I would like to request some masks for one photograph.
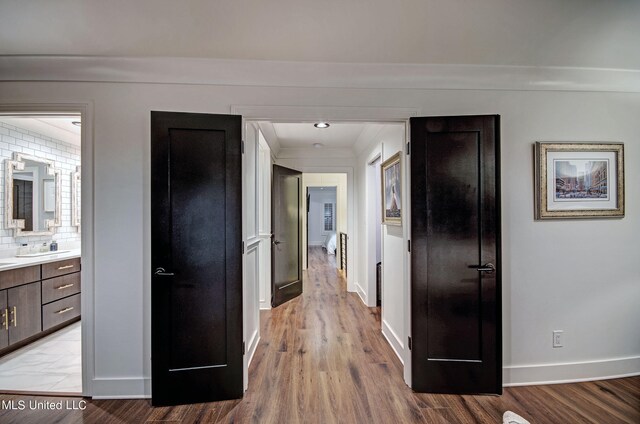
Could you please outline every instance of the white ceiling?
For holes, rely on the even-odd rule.
[[[321,143],[324,148],[352,148],[367,125],[366,123],[331,123],[329,128],[315,128],[313,123],[272,123],[281,148],[314,147],[313,143]]]
[[[0,116],[0,121],[10,125],[30,131],[72,144],[76,146],[81,146],[81,128],[71,123],[74,121],[80,121],[81,117],[73,114],[68,116]]]
[[[150,56],[330,62],[524,65],[640,69],[640,1],[636,0],[399,0],[395,1],[383,0],[242,0],[228,1],[122,0],[100,1],[72,0],[41,0],[19,1],[0,0],[0,54],[25,55],[47,54],[53,55]]]

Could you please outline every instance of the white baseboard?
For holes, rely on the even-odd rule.
[[[259,333],[256,331],[253,336],[251,340],[249,342],[247,349],[247,354],[249,355],[248,360],[248,365],[250,365],[257,348],[260,338]]]
[[[640,355],[635,357],[615,358],[602,360],[552,364],[544,364],[517,366],[507,366],[503,368],[503,387],[568,383],[628,377],[640,375]]]
[[[142,399],[151,397],[151,378],[138,377],[140,378],[95,378],[92,383],[92,399]]]
[[[404,352],[404,344],[384,319],[382,321],[382,333],[404,366],[404,362],[402,352]]]
[[[358,282],[355,282],[356,292],[359,296],[365,305],[366,306],[368,305],[367,298],[367,296],[365,292]]]

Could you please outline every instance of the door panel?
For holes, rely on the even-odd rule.
[[[272,307],[277,306],[300,295],[302,291],[302,248],[301,244],[302,227],[301,202],[302,188],[301,173],[275,164],[273,170],[272,219],[272,229],[273,233],[272,246]]]
[[[412,385],[416,391],[449,393],[501,393],[501,282],[500,257],[499,140],[499,116],[468,116],[464,117],[411,118],[411,166],[412,314]],[[481,266],[490,263],[483,272]]]
[[[7,298],[10,316],[9,331],[9,344],[13,344],[30,337],[42,331],[41,308],[41,282],[36,282],[12,288],[7,290]]]
[[[242,397],[242,267],[241,168],[241,120],[238,116],[158,112],[152,112],[152,382],[152,404],[167,405],[222,400]]]
[[[9,326],[10,312],[8,308],[7,299],[7,290],[1,290],[0,293],[0,349],[7,347],[9,344]]]

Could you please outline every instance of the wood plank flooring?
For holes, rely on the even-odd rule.
[[[379,308],[366,308],[355,293],[346,293],[345,282],[335,267],[335,259],[318,249],[311,252],[308,271],[305,276],[304,294],[285,305],[261,314],[261,340],[250,368],[249,389],[242,400],[157,408],[152,408],[147,400],[113,400],[89,401],[85,411],[37,411],[0,409],[0,423],[283,423],[436,423],[501,423],[504,411],[511,410],[527,418],[532,424],[557,423],[640,423],[640,377],[572,384],[507,388],[502,397],[416,394],[403,383],[401,364],[381,334]],[[0,400],[42,400],[59,401],[68,399],[30,396],[3,395]]]

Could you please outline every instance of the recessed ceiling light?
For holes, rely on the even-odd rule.
[[[331,125],[329,123],[325,122],[318,122],[314,124],[314,127],[319,128],[327,128]]]
[[[323,147],[324,145],[321,143],[315,143],[314,142],[313,147],[318,149]]]
[[[76,126],[81,127],[81,121],[72,121],[71,123]]]

